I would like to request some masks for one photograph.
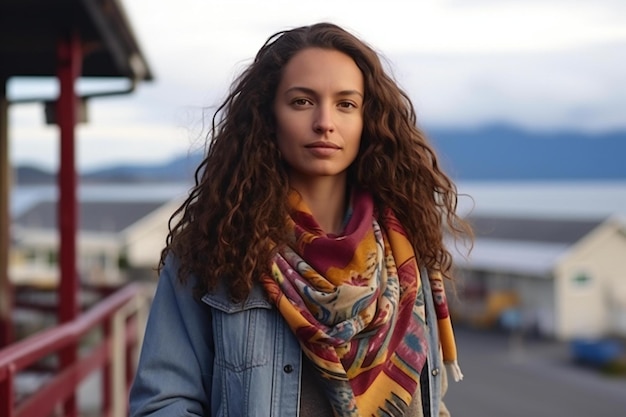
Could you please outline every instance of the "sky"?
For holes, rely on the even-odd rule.
[[[384,0],[323,0],[304,2],[281,0],[181,0],[164,2],[151,0],[120,0],[156,80],[140,84],[132,95],[94,99],[89,103],[88,122],[77,128],[77,165],[81,172],[122,163],[160,163],[205,146],[206,127],[215,108],[224,97],[233,78],[246,67],[267,38],[276,31],[323,21],[339,24],[375,48],[386,63],[389,71],[413,101],[421,126],[474,127],[490,123],[510,123],[529,130],[578,129],[592,132],[626,128],[626,2],[622,0]],[[42,104],[11,104],[9,115],[10,158],[13,164],[33,164],[53,171],[59,164],[59,128],[45,124]],[[57,91],[55,80],[16,78],[8,81],[9,100],[35,96],[56,97]],[[105,85],[82,79],[78,90],[124,87],[124,81],[114,80]]]

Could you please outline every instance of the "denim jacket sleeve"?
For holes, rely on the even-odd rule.
[[[149,315],[137,372],[130,393],[130,417],[183,417],[208,415],[213,359],[210,309],[205,304],[196,302],[193,298],[190,284],[182,285],[177,282],[177,270],[171,257],[161,273]]]

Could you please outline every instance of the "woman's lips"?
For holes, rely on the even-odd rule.
[[[332,155],[340,150],[340,146],[337,145],[331,142],[315,142],[305,146],[305,148],[309,150],[313,155],[320,157],[327,157]]]

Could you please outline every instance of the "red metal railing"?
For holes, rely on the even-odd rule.
[[[142,288],[134,284],[129,284],[101,301],[74,320],[37,333],[0,351],[0,417],[47,417],[60,407],[67,410],[66,401],[74,401],[81,383],[88,376],[98,371],[102,372],[101,417],[121,417],[127,414],[127,395],[134,373],[136,358],[141,341],[148,303]],[[94,330],[101,330],[101,341],[86,349],[83,347],[80,354],[75,361],[58,369],[44,385],[35,392],[22,399],[17,398],[15,384],[17,375],[50,355],[58,355],[66,349],[78,349],[87,334],[91,334]]]

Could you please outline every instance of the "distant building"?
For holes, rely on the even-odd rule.
[[[455,265],[460,270],[458,288],[459,300],[452,296],[452,310],[459,318],[480,326],[522,327],[527,331],[533,330],[543,335],[565,340],[577,337],[599,337],[609,335],[626,336],[626,223],[619,216],[600,219],[561,218],[550,216],[508,216],[504,214],[470,215],[467,219],[474,225],[476,236],[474,248],[468,259],[457,256]]]
[[[79,278],[84,282],[94,284],[114,284],[130,279],[138,279],[154,276],[161,250],[165,243],[168,219],[181,201],[169,199],[140,201],[109,197],[105,200],[90,199],[79,203],[79,234],[77,238],[78,264]],[[34,283],[38,285],[55,285],[58,281],[58,256],[57,205],[55,201],[40,201],[14,218],[12,231],[13,247],[10,270],[11,279],[18,283]]]

